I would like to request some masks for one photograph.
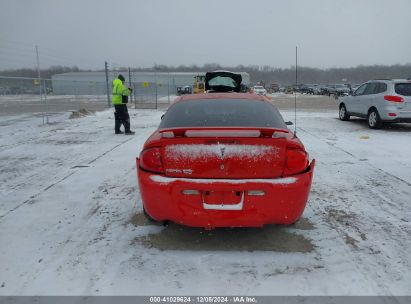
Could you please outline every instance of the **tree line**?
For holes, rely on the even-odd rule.
[[[71,67],[56,65],[58,66],[50,66],[49,68],[40,70],[41,78],[44,79],[50,79],[52,75],[66,73],[71,72],[75,72],[86,71],[79,68],[75,66]],[[0,70],[0,76],[11,77],[21,77],[36,78],[38,77],[38,73],[37,69],[31,68],[19,68],[21,69],[16,69]],[[91,70],[86,70],[89,71]]]
[[[298,83],[314,84],[349,83],[354,84],[358,84],[372,79],[411,78],[411,64],[398,65],[384,65],[360,66],[348,68],[335,68],[323,69],[308,67],[298,67]],[[208,63],[201,66],[193,65],[182,65],[178,66],[166,65],[155,65],[150,68],[131,68],[132,71],[182,72],[203,72],[217,70],[227,70],[235,72],[246,72],[250,75],[251,83],[262,82],[267,84],[272,83],[277,83],[281,85],[289,85],[295,83],[295,67],[283,68],[279,68],[266,65],[264,66],[250,65],[225,66],[214,63]],[[51,66],[50,68],[41,70],[41,78],[50,78],[52,75],[71,72],[92,71],[90,70],[84,70],[75,66],[74,67],[58,66]],[[27,69],[4,70],[0,72],[0,76],[27,77],[37,77],[37,69],[25,68]],[[127,70],[127,67],[121,67],[116,70]],[[105,71],[103,69],[95,71]]]
[[[324,84],[345,83],[358,84],[373,79],[406,79],[411,78],[411,64],[398,65],[375,65],[367,66],[361,65],[356,67],[346,68],[335,68],[323,69],[300,66],[298,68],[298,84]],[[251,65],[247,66],[243,65],[239,65],[234,67],[230,66],[224,66],[216,64],[206,64],[200,67],[195,65],[187,66],[175,66],[160,65],[154,66],[154,70],[161,71],[192,72],[200,71],[225,70],[241,72],[247,72],[250,76],[252,83],[263,82],[267,84],[272,83],[277,83],[281,85],[288,85],[295,84],[296,78],[295,66],[287,68],[279,68],[266,65],[264,66]],[[146,69],[134,69],[137,70],[148,70]]]

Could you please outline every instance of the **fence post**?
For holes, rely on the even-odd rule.
[[[108,65],[106,60],[105,63],[105,69],[106,83],[107,99],[109,109],[111,107],[110,96],[109,88],[108,71]]]
[[[138,96],[136,91],[137,85],[135,75],[133,70],[133,74],[132,74],[134,79],[133,86],[133,95],[135,106],[136,109],[137,107],[137,96]]]
[[[167,82],[168,96],[168,102],[170,105],[170,83],[169,79],[170,75],[170,72],[168,72]]]
[[[47,98],[47,94],[46,81],[44,78],[43,83],[43,89],[44,97],[44,101],[46,116],[46,123],[49,124],[48,109]]]
[[[175,79],[173,75],[173,86],[172,84],[173,89],[173,93],[176,94],[176,88]]]
[[[75,100],[77,100],[77,81],[76,80],[72,81],[74,82],[74,93],[73,91],[74,95]]]
[[[137,105],[136,90],[136,85],[135,83],[131,84],[133,85],[133,90],[132,95],[134,95],[134,109],[137,109]]]
[[[157,110],[158,103],[157,105],[158,101],[158,95],[157,80],[157,73],[156,66],[154,66],[154,78],[155,82],[154,80],[155,84],[155,107]]]
[[[130,89],[131,87],[132,89],[131,76],[131,71],[129,67],[128,69],[129,84]],[[132,103],[132,98],[133,96],[132,95],[134,94],[130,94],[130,103]]]
[[[40,78],[38,78],[39,93],[40,103],[41,104],[43,103],[42,92],[42,82]],[[45,122],[45,108],[43,104],[42,117],[42,123],[44,126]]]

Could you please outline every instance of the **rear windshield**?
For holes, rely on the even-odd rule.
[[[226,127],[230,126],[235,127],[261,127],[286,128],[283,118],[275,107],[267,102],[230,99],[203,99],[199,100],[193,100],[177,103],[169,108],[162,120],[159,128],[190,127]]]
[[[396,84],[395,85],[395,92],[400,95],[407,96],[411,96],[411,83],[398,83]]]

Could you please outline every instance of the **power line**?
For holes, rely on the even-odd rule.
[[[0,52],[5,52],[13,54],[17,53],[26,55],[30,55],[33,56],[34,52],[34,47],[31,51],[15,49],[11,49],[0,47]]]
[[[24,48],[30,50],[36,49],[35,48],[35,44],[31,44],[26,42],[19,42],[6,39],[0,39],[0,45],[3,44],[12,44],[15,49],[16,46],[14,45],[18,44],[20,48]],[[53,54],[57,53],[61,54],[61,50],[59,50],[42,45],[38,45],[40,48],[41,46],[42,53],[45,52],[50,53],[48,54]],[[64,57],[67,59],[69,59],[69,57],[63,55],[59,57]]]
[[[22,64],[22,62],[27,65],[29,63],[33,65],[35,64],[35,62],[34,58],[31,59],[27,58],[23,58],[20,60],[15,59],[7,60],[0,60],[0,63],[3,65],[12,63],[20,65]]]
[[[10,52],[8,52],[0,49],[0,58],[2,58],[2,61],[23,61],[28,62],[26,61],[34,62],[35,60],[35,51],[30,54]],[[77,66],[78,64],[68,60],[53,57],[49,56],[44,56],[40,55],[40,57],[44,63],[51,65],[62,65]],[[14,56],[11,58],[10,54]]]
[[[5,45],[0,42],[0,54],[2,53],[7,56],[7,54],[14,55],[18,54],[19,58],[24,57],[30,57],[32,61],[35,56],[35,46],[28,47],[14,46]],[[40,58],[45,60],[47,62],[57,63],[61,65],[62,64],[74,66],[78,66],[78,63],[74,63],[71,58],[64,56],[56,55],[48,50],[44,50],[41,48]]]
[[[46,49],[48,48],[43,49],[42,47],[42,52],[40,53],[44,54],[44,53],[49,56],[59,59],[70,60],[71,60],[73,59],[66,56],[63,55],[63,56],[59,54],[60,55],[56,55],[56,54],[51,52]]]
[[[34,44],[29,43],[25,42],[17,41],[10,40],[8,39],[0,38],[0,42],[1,41],[5,43],[14,44],[24,45],[32,47],[34,47]]]
[[[0,41],[0,48],[4,48],[15,49],[20,50],[31,51],[33,50],[33,46],[29,47],[26,46],[22,46],[10,45],[6,43],[5,45],[4,43]]]
[[[2,53],[0,49],[0,57],[5,58],[2,60],[9,61],[7,60],[23,59],[27,59],[34,60],[35,56],[35,53],[31,54],[31,56],[24,54],[12,54],[16,56],[11,56],[3,51]]]
[[[35,60],[35,54],[33,53],[32,55],[14,54],[12,55],[17,55],[19,56],[14,56],[14,58],[9,58],[11,57],[6,54],[5,54],[0,51],[0,58],[2,59],[0,62],[11,62],[9,61],[16,62],[21,62],[19,61],[29,62],[34,64]],[[46,63],[46,65],[61,65],[76,66],[78,65],[70,61],[59,59],[49,57],[41,56],[40,58],[41,58],[43,63]]]
[[[24,46],[25,47],[18,46],[20,47],[5,45],[1,42],[0,43],[0,49],[9,49],[20,52],[21,53],[26,53],[33,54],[33,50],[35,49],[35,46],[28,47]],[[54,57],[54,58],[69,61],[73,60],[72,59],[72,58],[62,55],[61,56],[59,51],[51,51],[49,48],[45,47],[41,47],[42,52],[40,53],[42,54],[46,53],[48,57],[49,56]],[[59,54],[55,54],[55,52],[58,52]]]

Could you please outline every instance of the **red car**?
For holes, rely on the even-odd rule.
[[[315,160],[309,163],[308,155],[302,143],[287,127],[282,117],[276,108],[266,97],[248,93],[240,93],[241,75],[224,72],[213,72],[206,75],[206,89],[208,93],[182,96],[171,106],[162,118],[159,128],[148,138],[137,161],[138,180],[145,214],[151,219],[157,221],[171,221],[183,225],[208,228],[223,227],[254,227],[266,224],[291,224],[297,221],[303,213],[310,191]]]

